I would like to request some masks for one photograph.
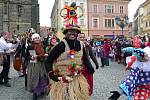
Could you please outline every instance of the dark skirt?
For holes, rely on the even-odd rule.
[[[47,78],[45,77],[41,77],[39,80],[39,82],[37,86],[33,89],[33,93],[37,95],[40,95],[42,93],[46,93],[48,90],[48,83],[49,83]]]
[[[27,90],[31,92],[32,92],[38,96],[39,95],[43,93],[47,92],[48,86],[49,81],[48,83],[48,77],[45,69],[44,64],[43,62],[38,62],[36,63],[30,63],[27,68]]]

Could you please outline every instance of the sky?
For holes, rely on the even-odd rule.
[[[51,13],[55,0],[39,0],[40,8],[40,22],[41,26],[51,26],[51,24],[50,17]],[[129,3],[128,7],[129,15],[128,13],[129,21],[132,21],[134,15],[136,11],[140,4],[141,4],[147,0],[133,0]]]
[[[55,0],[39,0],[40,8],[40,25],[43,26],[50,26],[51,24],[50,17],[51,13]]]

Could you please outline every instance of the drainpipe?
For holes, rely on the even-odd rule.
[[[88,5],[89,0],[87,0],[87,19],[88,31],[88,38],[89,36],[89,3]]]
[[[8,32],[10,32],[10,16],[9,12],[10,14],[9,9],[10,2],[11,1],[7,2],[8,8]]]

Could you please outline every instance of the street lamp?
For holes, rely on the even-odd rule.
[[[123,34],[123,29],[128,25],[129,21],[128,16],[125,15],[123,18],[121,18],[118,16],[115,17],[115,21],[118,26],[122,29],[122,36]]]

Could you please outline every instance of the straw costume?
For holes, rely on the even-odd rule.
[[[45,64],[46,66],[47,71],[51,80],[50,99],[51,100],[89,100],[89,87],[88,83],[86,79],[82,73],[85,66],[90,71],[88,72],[92,74],[94,73],[94,69],[93,68],[85,53],[85,49],[83,47],[83,43],[78,40],[77,41],[77,36],[80,31],[80,27],[73,21],[73,17],[70,19],[74,22],[71,22],[69,25],[68,22],[65,28],[64,27],[63,33],[65,36],[65,38],[53,48],[48,57]],[[74,3],[70,4],[72,5],[76,3]],[[76,7],[75,5],[73,6]]]

